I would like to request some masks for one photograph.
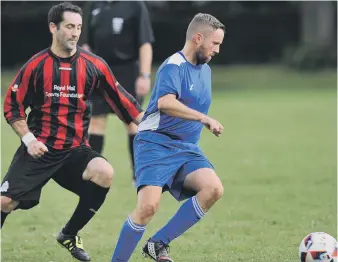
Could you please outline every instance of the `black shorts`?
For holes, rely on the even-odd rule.
[[[49,148],[49,152],[45,153],[42,157],[35,159],[27,153],[26,145],[21,144],[21,145],[16,152],[6,175],[3,180],[1,188],[1,195],[9,197],[14,200],[19,201],[18,209],[29,209],[35,206],[39,203],[42,187],[52,178],[61,186],[79,195],[83,186],[85,185],[86,181],[82,179],[82,175],[88,164],[94,157],[103,157],[86,146],[77,147],[77,148],[65,151],[55,150]]]
[[[116,79],[121,85],[124,89],[134,97],[135,97],[139,104],[142,105],[144,98],[136,96],[135,87],[135,83],[137,78],[139,74],[139,70],[138,63],[133,62],[124,65],[114,66],[110,66],[111,69]],[[96,116],[109,114],[114,112],[104,98],[99,90],[95,89],[91,95],[92,107],[92,116]]]

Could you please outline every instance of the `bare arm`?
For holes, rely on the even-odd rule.
[[[152,45],[149,43],[144,43],[144,44],[140,46],[139,51],[140,70],[140,72],[141,75],[146,75],[150,76],[151,72],[152,58],[153,54]]]
[[[20,139],[24,136],[30,132],[30,131],[27,124],[26,120],[20,120],[13,122],[11,125],[12,128],[15,132],[20,138]]]
[[[140,70],[138,78],[137,77],[135,85],[135,89],[137,96],[145,97],[144,96],[150,91],[151,87],[151,81],[150,77],[151,75],[152,53],[152,45],[149,43],[144,43],[144,44],[140,46],[139,50]]]
[[[196,121],[200,121],[207,116],[203,114],[184,105],[184,104],[177,100],[175,95],[173,94],[168,94],[164,96],[163,96],[159,99],[157,103],[158,107],[159,110],[171,116],[178,117],[183,119]]]
[[[136,80],[135,85],[135,91],[137,96],[142,97],[148,94],[151,88],[151,69],[153,54],[152,44],[154,41],[153,31],[152,29],[151,22],[148,10],[146,4],[143,2],[136,2],[139,7],[138,20],[138,35],[139,57],[139,76]]]
[[[206,115],[201,113],[186,106],[176,99],[176,95],[172,94],[168,94],[158,99],[157,106],[158,104],[158,109],[168,115],[188,120],[197,121],[201,122],[204,126],[208,128],[214,135],[219,136],[222,134],[224,127],[216,120],[211,118]]]

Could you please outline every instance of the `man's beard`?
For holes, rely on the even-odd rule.
[[[70,52],[74,50],[76,46],[76,43],[75,45],[71,45],[67,40],[64,44],[65,51]]]
[[[203,64],[208,62],[208,57],[205,57],[203,54],[204,49],[203,47],[199,47],[196,52],[195,54],[196,60],[196,65],[198,65]]]
[[[65,52],[69,52],[73,51],[75,47],[72,47],[72,45],[70,45],[69,40],[64,40],[60,38],[57,38],[58,42],[57,40],[58,43],[57,43],[60,48]]]
[[[74,49],[75,48],[73,48],[66,46],[65,47],[65,51],[70,52]]]

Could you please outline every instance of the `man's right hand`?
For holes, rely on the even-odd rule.
[[[224,128],[217,120],[210,118],[212,117],[205,116],[200,120],[202,124],[210,130],[215,136],[219,137],[222,133],[224,129]]]
[[[48,152],[48,148],[45,145],[45,144],[37,140],[32,140],[27,146],[27,151],[34,159],[39,158],[44,155],[44,153]]]

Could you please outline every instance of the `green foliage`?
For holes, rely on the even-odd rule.
[[[337,64],[337,51],[336,47],[331,47],[323,46],[325,47],[310,45],[303,45],[295,47],[289,47],[285,49],[283,60],[289,66],[298,70],[319,70],[327,68],[336,68]]]

